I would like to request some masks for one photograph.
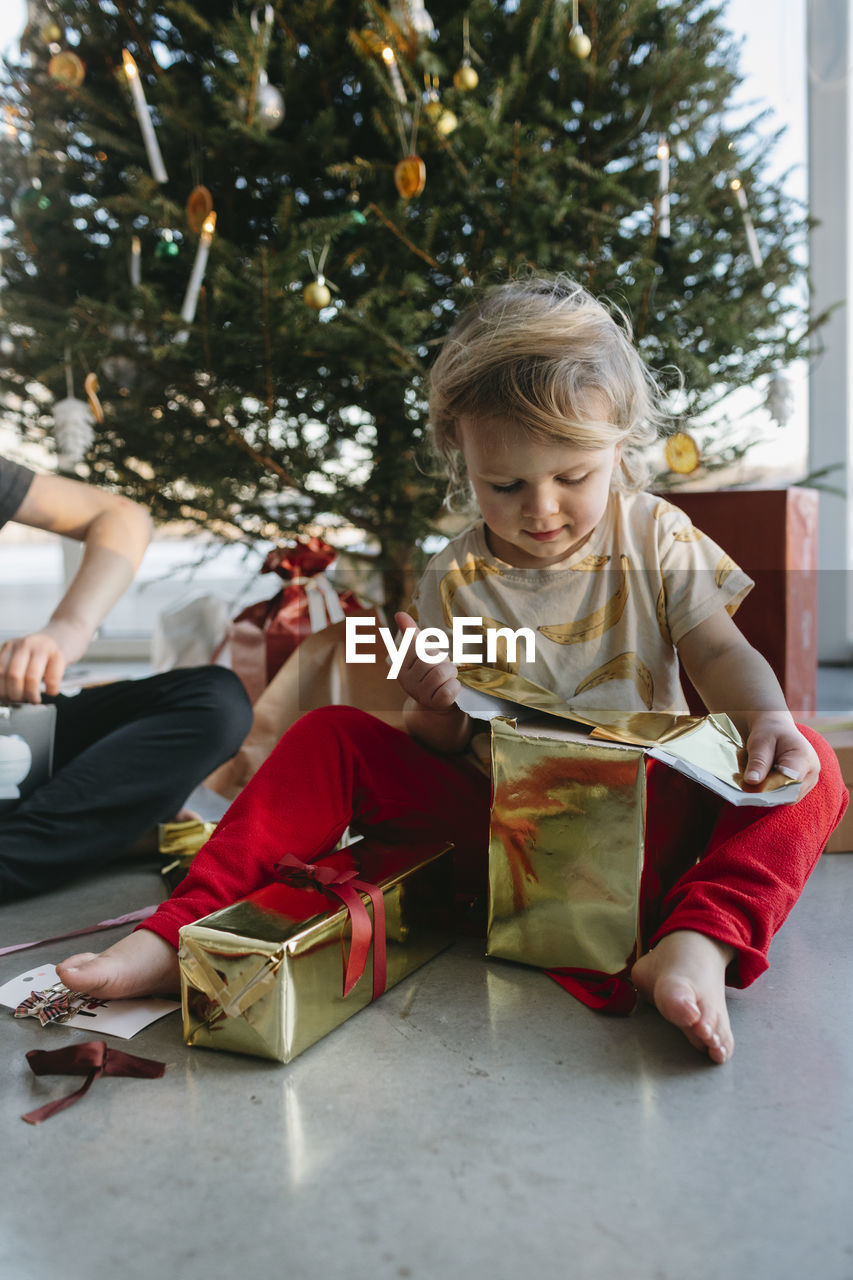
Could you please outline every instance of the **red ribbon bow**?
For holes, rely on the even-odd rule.
[[[89,1089],[94,1080],[103,1075],[145,1078],[159,1078],[166,1072],[164,1063],[108,1048],[104,1041],[92,1041],[51,1051],[31,1050],[25,1055],[33,1074],[86,1075],[87,1079],[81,1088],[66,1096],[23,1115],[25,1122],[36,1125],[81,1099]]]
[[[262,566],[261,573],[275,572],[285,580],[297,577],[311,577],[323,572],[336,558],[337,552],[332,546],[319,537],[312,536],[304,540],[297,540],[292,547],[275,548],[268,553]]]
[[[382,994],[387,986],[387,968],[385,906],[382,891],[374,884],[358,879],[358,872],[353,868],[342,868],[326,863],[306,863],[288,853],[272,868],[278,879],[296,888],[314,888],[337,897],[347,909],[351,925],[351,941],[349,955],[345,957],[343,992],[344,998],[349,994],[364,973],[372,939],[373,943],[373,1000]],[[362,891],[370,897],[373,907],[373,924],[361,895]]]

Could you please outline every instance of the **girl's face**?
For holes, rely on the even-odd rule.
[[[459,425],[459,441],[469,476],[486,526],[489,545],[495,556],[518,568],[541,568],[556,564],[574,554],[589,537],[604,514],[609,497],[612,475],[621,453],[618,445],[588,451],[557,443],[545,444],[533,441],[502,420],[463,418]]]

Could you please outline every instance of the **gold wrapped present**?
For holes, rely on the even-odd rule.
[[[742,782],[746,753],[737,730],[727,716],[716,714],[703,717],[574,709],[540,687],[512,673],[474,667],[459,673],[466,688],[457,700],[469,713],[491,720],[492,809],[490,835],[487,955],[547,968],[581,968],[613,975],[622,972],[639,946],[640,889],[644,852],[647,755],[661,761],[737,804],[763,805],[795,801],[800,785],[775,772],[757,789]]]
[[[185,1040],[189,1045],[236,1051],[287,1063],[453,942],[452,846],[400,847],[364,840],[307,865],[294,858],[283,858],[277,869],[280,880],[238,902],[181,929],[179,951]]]
[[[158,850],[163,859],[161,874],[171,893],[184,877],[195,855],[213,833],[217,824],[197,819],[189,819],[158,824]]]

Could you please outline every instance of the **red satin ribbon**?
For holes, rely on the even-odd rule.
[[[351,925],[351,941],[349,955],[345,959],[343,990],[344,998],[349,994],[364,973],[372,939],[373,943],[373,1000],[385,991],[387,983],[387,965],[385,907],[382,891],[375,885],[357,878],[359,873],[353,868],[340,868],[327,863],[305,863],[293,855],[287,854],[272,868],[278,879],[297,888],[314,888],[337,897],[347,909]],[[373,925],[362,897],[361,892],[368,894],[373,906]]]
[[[32,1050],[25,1056],[34,1074],[83,1075],[87,1077],[81,1088],[66,1096],[23,1115],[22,1119],[34,1126],[77,1102],[84,1096],[95,1079],[105,1075],[144,1078],[159,1078],[165,1073],[165,1063],[140,1057],[109,1048],[104,1041],[92,1041],[51,1051]]]

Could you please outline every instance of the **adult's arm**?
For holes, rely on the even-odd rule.
[[[41,702],[42,687],[49,694],[57,693],[65,668],[83,655],[97,627],[133,579],[151,537],[151,522],[147,512],[131,500],[65,477],[36,475],[12,520],[18,523],[77,539],[85,545],[78,571],[43,629],[8,641],[0,649],[0,700]]]

